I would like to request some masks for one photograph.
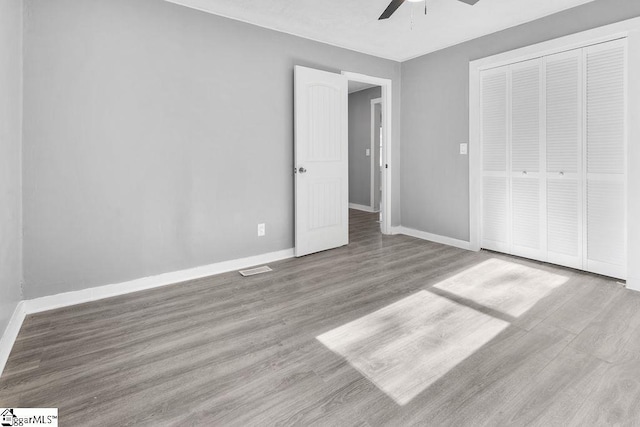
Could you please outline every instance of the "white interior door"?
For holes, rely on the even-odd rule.
[[[582,141],[583,115],[582,48],[545,57],[546,94],[547,220],[548,261],[557,264],[579,269],[583,269],[583,182]]]
[[[347,110],[348,96],[348,84],[345,76],[303,67],[295,66],[295,253],[298,257],[348,244],[348,114]]]
[[[542,59],[535,59],[511,65],[510,94],[510,130],[511,166],[510,171],[512,240],[511,245],[513,254],[542,260],[546,260],[546,196],[546,183],[544,153],[544,106],[542,102]]]
[[[481,79],[482,118],[481,122],[482,192],[482,247],[487,249],[510,253],[510,196],[508,174],[509,157],[508,144],[508,66],[482,72]]]
[[[586,146],[585,158],[586,174],[585,198],[586,202],[586,237],[585,266],[588,271],[620,278],[626,278],[626,111],[626,47],[624,39],[597,45],[584,49],[586,114],[585,132]]]

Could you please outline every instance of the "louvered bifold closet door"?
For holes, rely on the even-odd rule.
[[[504,252],[509,252],[509,199],[507,167],[508,163],[507,140],[508,129],[507,116],[507,89],[508,67],[498,68],[481,72],[481,87],[482,111],[481,124],[482,154],[482,248]]]
[[[510,160],[511,222],[511,253],[540,260],[546,260],[545,241],[545,185],[543,146],[543,136],[544,122],[542,98],[542,58],[511,65],[510,82],[510,131],[511,151]]]
[[[582,136],[583,116],[582,97],[583,88],[582,77],[582,61],[583,51],[580,49],[545,57],[545,73],[546,89],[545,93],[546,115],[547,218],[547,256],[549,262],[579,269],[583,268],[582,248],[583,244],[583,233]]]
[[[586,246],[585,269],[596,273],[626,279],[626,139],[625,135],[626,95],[626,45],[623,39],[586,48],[584,54],[586,81],[585,97],[586,119],[585,133],[586,145]]]

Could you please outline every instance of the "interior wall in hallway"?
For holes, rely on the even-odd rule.
[[[366,155],[366,150],[371,148],[371,100],[381,98],[381,87],[374,87],[349,94],[348,110],[349,116],[349,203],[367,206],[371,206],[371,157],[375,154]]]

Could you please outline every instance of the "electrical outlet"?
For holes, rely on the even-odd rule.
[[[366,156],[369,157],[370,157],[371,153],[371,150],[370,149],[366,149],[365,152]]]
[[[467,155],[468,153],[468,144],[466,143],[461,143],[460,146],[460,154],[463,155]]]
[[[266,227],[264,223],[260,223],[262,224],[258,224],[258,236],[260,237],[265,236],[266,232]]]

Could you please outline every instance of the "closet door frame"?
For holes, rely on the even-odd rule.
[[[470,249],[477,251],[481,249],[482,227],[481,205],[482,195],[482,173],[480,135],[481,122],[480,107],[480,75],[481,71],[558,53],[578,49],[613,40],[626,38],[628,43],[626,76],[640,75],[640,17],[628,20],[544,42],[470,62],[469,79],[469,161]],[[627,269],[626,273],[627,287],[640,291],[640,263],[633,264],[633,259],[640,259],[640,224],[628,224],[627,235]],[[628,78],[627,94],[631,94],[627,101],[627,129],[626,136],[628,141],[640,141],[640,106],[640,83]],[[627,163],[638,167],[627,167],[627,182],[640,182],[640,144],[627,144]],[[640,218],[640,194],[627,184],[627,207],[626,218]]]

